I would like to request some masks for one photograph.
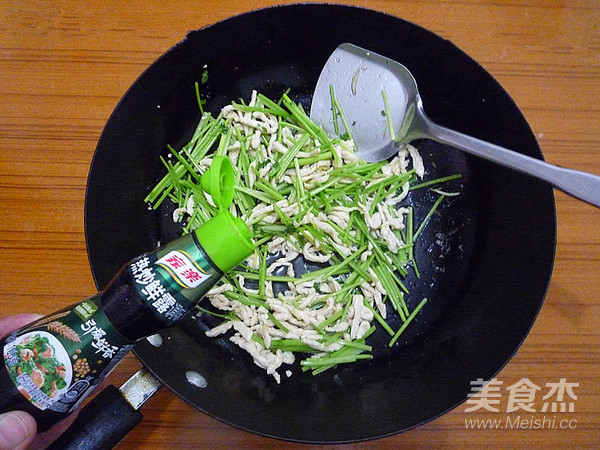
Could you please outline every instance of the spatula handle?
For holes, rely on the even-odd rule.
[[[458,132],[438,125],[428,120],[426,127],[430,138],[438,142],[452,146],[474,155],[478,156],[545,181],[565,193],[600,208],[600,176],[588,173],[553,165],[529,156],[524,155],[508,149]]]

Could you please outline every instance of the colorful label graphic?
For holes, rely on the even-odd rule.
[[[101,309],[99,297],[91,297],[81,303],[43,319],[20,331],[21,335],[10,334],[3,349],[5,365],[11,378],[21,393],[33,404],[43,410],[48,409],[59,412],[68,412],[73,410],[86,396],[114,367],[118,362],[132,347],[132,343],[119,334],[112,326]]]
[[[11,378],[21,393],[33,404],[43,410],[47,409],[59,412],[69,412],[75,409],[96,386],[102,381],[133,346],[133,342],[121,335],[111,324],[103,310],[100,296],[96,295],[79,303],[40,320],[25,328],[14,332],[7,337],[3,352],[6,367]],[[136,291],[143,303],[140,308],[150,307],[161,318],[165,328],[179,319],[197,303],[222,275],[211,263],[192,235],[187,235],[155,251],[144,255],[132,261],[127,267]]]

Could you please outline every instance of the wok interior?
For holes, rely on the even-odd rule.
[[[417,253],[421,278],[410,275],[407,281],[411,294],[406,300],[411,308],[425,296],[430,300],[397,347],[388,349],[386,334],[374,335],[375,360],[333,370],[315,377],[294,367],[294,376],[278,385],[251,361],[250,357],[225,339],[207,339],[202,332],[214,323],[192,319],[163,335],[164,346],[156,348],[144,341],[136,346],[136,353],[166,385],[199,409],[240,428],[279,438],[312,442],[346,442],[385,436],[426,422],[462,402],[470,391],[470,380],[491,378],[508,361],[528,332],[543,301],[552,266],[555,241],[555,219],[552,189],[537,181],[429,141],[417,142],[431,178],[460,172],[464,178],[444,190],[460,190],[462,194],[447,201],[421,237]],[[266,9],[239,16],[191,34],[157,61],[135,83],[117,107],[103,132],[90,172],[86,202],[86,236],[93,275],[101,289],[125,261],[179,235],[167,209],[150,213],[142,199],[164,171],[157,156],[166,152],[167,143],[178,149],[188,140],[199,117],[193,84],[208,70],[208,82],[199,86],[206,109],[214,113],[233,100],[248,99],[253,88],[276,100],[286,90],[309,111],[311,93],[325,60],[340,42],[351,42],[403,62],[416,76],[427,112],[434,121],[539,158],[541,153],[528,125],[508,95],[483,69],[453,45],[424,30],[391,16],[358,8],[330,5],[298,5]],[[427,190],[413,192],[418,224],[424,217],[436,196]],[[208,381],[207,389],[198,389],[184,379],[187,370],[199,371]],[[245,39],[227,39],[234,32]]]

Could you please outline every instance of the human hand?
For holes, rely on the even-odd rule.
[[[73,414],[46,432],[36,435],[37,429],[37,425],[33,417],[29,414],[23,411],[11,411],[0,415],[0,450],[44,449],[54,441],[71,423],[75,419],[75,414]],[[41,317],[40,315],[32,314],[19,314],[0,319],[0,338],[2,338],[13,330],[21,327]]]
[[[32,442],[36,435],[37,427],[35,420],[31,415],[23,411],[11,411],[0,415],[0,449],[25,449]],[[21,327],[41,316],[30,314],[19,314],[0,319],[0,339],[15,329]]]

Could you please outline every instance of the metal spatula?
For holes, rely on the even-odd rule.
[[[393,60],[348,43],[343,43],[331,54],[320,75],[314,92],[310,115],[315,122],[321,125],[328,134],[350,132],[356,144],[359,156],[366,161],[378,161],[387,159],[396,153],[400,145],[422,138],[432,139],[546,181],[554,187],[566,193],[600,208],[600,177],[592,174],[555,166],[539,160],[449,129],[433,123],[425,114],[415,79],[407,68]],[[338,101],[350,131],[346,129],[341,116],[332,109],[332,98]]]

